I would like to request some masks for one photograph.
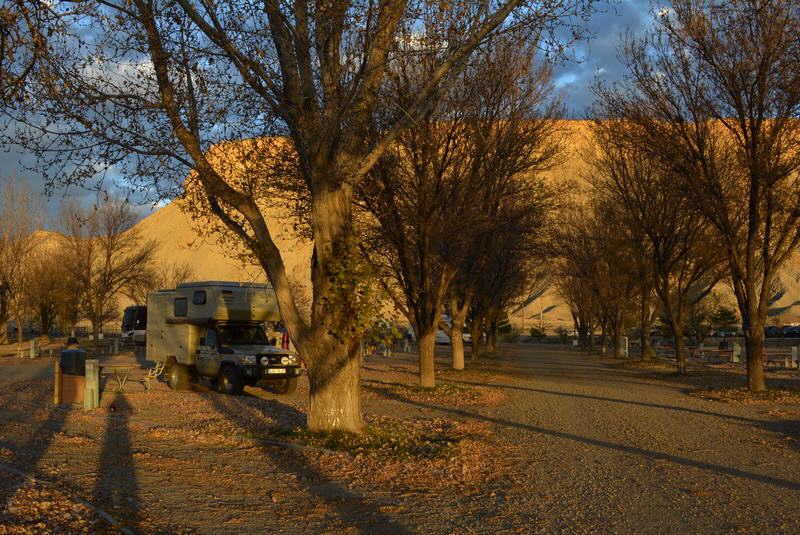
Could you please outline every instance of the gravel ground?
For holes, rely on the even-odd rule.
[[[433,396],[414,389],[414,356],[368,359],[364,366],[364,407],[367,423],[379,427],[389,423],[424,432],[453,432],[461,439],[444,457],[395,458],[382,452],[361,454],[319,452],[275,443],[268,435],[270,428],[303,425],[307,390],[304,380],[295,395],[279,397],[254,388],[238,399],[200,390],[175,394],[160,384],[147,394],[133,381],[127,395],[105,393],[101,410],[52,409],[45,361],[2,360],[0,372],[0,533],[96,532],[303,533],[571,533],[800,532],[800,404],[792,402],[728,403],[691,395],[696,389],[740,384],[743,380],[737,371],[704,369],[678,379],[667,368],[637,369],[565,348],[521,344],[503,348],[503,358],[486,360],[464,372],[447,372],[443,355],[439,382],[451,384]],[[800,389],[800,377],[795,373],[769,376],[785,385]]]

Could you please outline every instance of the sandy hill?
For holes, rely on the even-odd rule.
[[[157,260],[164,265],[187,262],[192,265],[196,279],[264,281],[266,276],[261,268],[232,258],[231,252],[240,247],[235,241],[221,243],[214,236],[200,237],[194,227],[195,222],[183,211],[179,201],[167,205],[141,221],[137,226],[144,236],[155,240],[158,245]],[[514,324],[527,328],[541,324],[551,330],[557,326],[571,326],[572,321],[568,308],[552,289],[547,289],[541,295],[531,296],[523,307],[513,312],[512,319]],[[290,221],[276,212],[268,223],[284,256],[289,276],[295,283],[309,287],[307,282],[311,251],[310,245],[295,238]],[[800,254],[781,272],[770,310],[771,322],[800,322]],[[577,120],[568,123],[569,151],[563,164],[551,172],[553,179],[582,181],[586,168],[580,155],[588,148],[587,125]],[[729,290],[721,289],[733,305]]]

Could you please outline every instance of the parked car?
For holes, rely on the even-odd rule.
[[[438,329],[436,335],[435,340],[435,344],[440,345],[450,345],[450,338],[442,329]]]
[[[800,325],[795,325],[791,326],[784,326],[782,332],[783,337],[800,337]]]
[[[780,337],[784,334],[783,333],[781,328],[776,326],[767,326],[764,331],[766,337]]]

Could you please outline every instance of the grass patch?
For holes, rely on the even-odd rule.
[[[292,428],[273,428],[269,434],[273,437],[303,445],[348,453],[352,455],[365,454],[381,454],[403,459],[410,458],[434,459],[451,456],[451,450],[463,437],[447,427],[440,427],[436,429],[420,429],[409,422],[396,422],[379,426],[366,426],[363,433],[359,434],[343,431],[321,432],[298,427]]]

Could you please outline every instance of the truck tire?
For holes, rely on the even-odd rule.
[[[298,382],[298,377],[292,377],[284,380],[273,383],[272,388],[275,393],[281,395],[289,395],[295,392],[297,388]]]
[[[191,373],[188,367],[184,364],[172,363],[167,370],[167,382],[169,387],[174,390],[187,390],[191,382]]]
[[[238,368],[232,365],[226,365],[220,371],[218,381],[218,388],[220,392],[231,395],[238,395],[243,392],[244,384],[244,380]]]

